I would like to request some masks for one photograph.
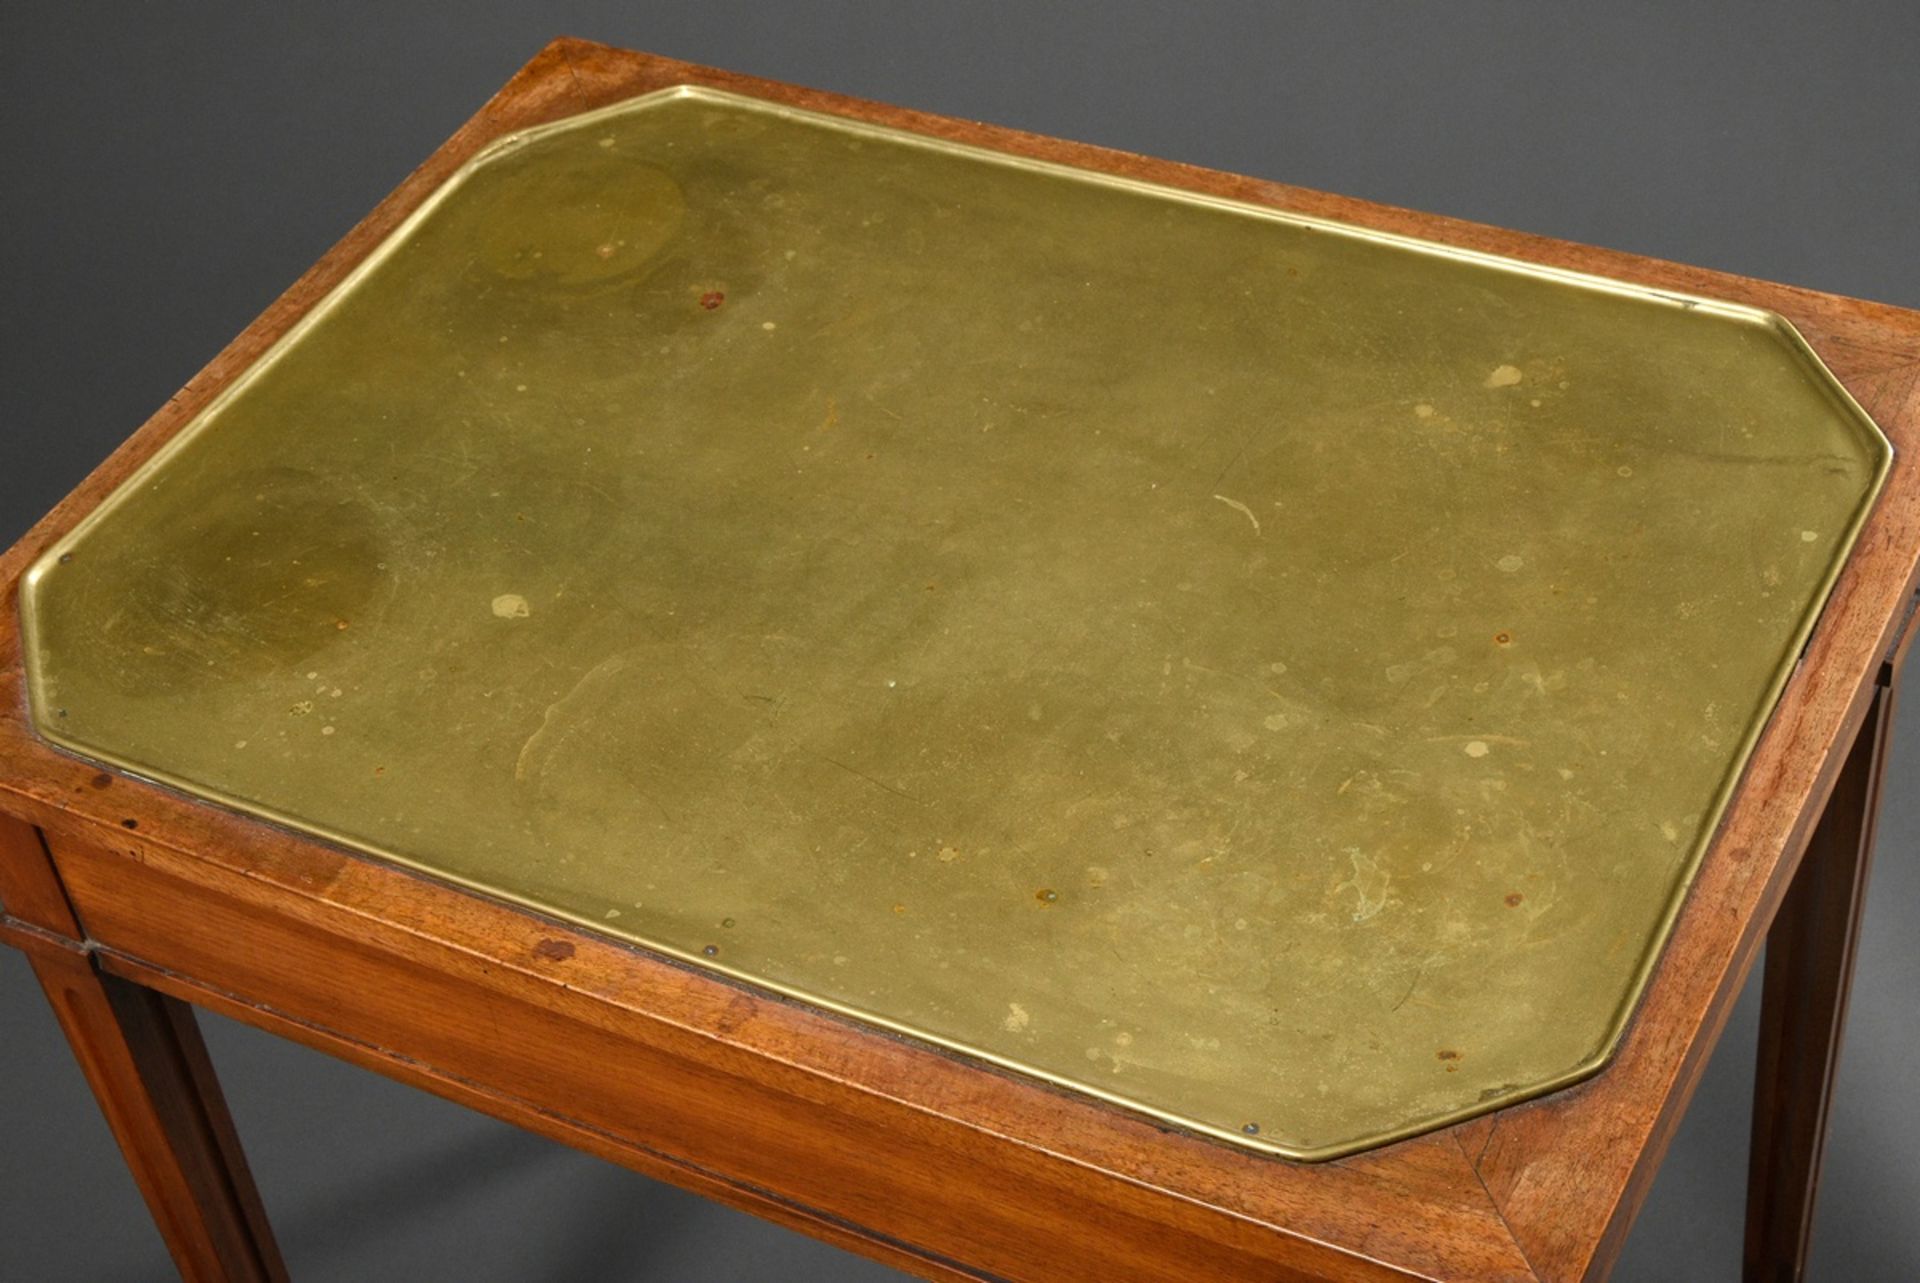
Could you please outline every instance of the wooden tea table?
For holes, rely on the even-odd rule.
[[[1769,941],[1750,1191],[1749,1278],[1801,1271],[1894,695],[1920,563],[1920,314],[979,126],[562,39],[544,52],[0,562],[0,938],[28,954],[185,1277],[244,1280],[285,1274],[190,1012],[201,1005],[932,1279],[1587,1279],[1606,1275],[1762,939]]]

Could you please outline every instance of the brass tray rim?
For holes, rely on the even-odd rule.
[[[1635,1015],[1749,766],[1833,593],[1884,490],[1896,453],[1892,442],[1789,319],[1774,310],[1670,290],[1329,218],[940,137],[906,125],[882,124],[699,83],[689,80],[507,132],[482,145],[439,183],[271,344],[234,374],[200,410],[39,555],[21,577],[17,594],[29,729],[59,751],[168,789],[183,798],[277,827],[581,929],[603,939],[898,1037],[1107,1104],[1157,1123],[1268,1156],[1303,1163],[1327,1161],[1366,1152],[1558,1092],[1596,1075],[1611,1061]],[[1614,1015],[1591,1052],[1565,1071],[1501,1096],[1323,1145],[1302,1145],[1213,1124],[924,1029],[849,1002],[824,997],[667,944],[608,930],[605,922],[488,887],[384,846],[131,760],[62,733],[43,716],[47,702],[36,663],[37,589],[49,571],[120,504],[218,419],[220,412],[323,318],[477,170],[544,137],[676,99],[711,101],[876,139],[1392,247],[1401,250],[1706,314],[1763,328],[1785,343],[1854,427],[1874,458],[1874,470],[1800,624],[1787,640],[1782,661],[1761,700],[1766,713],[1748,726],[1663,912],[1655,923]]]

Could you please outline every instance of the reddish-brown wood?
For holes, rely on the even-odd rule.
[[[8,919],[69,941],[77,941],[82,933],[39,831],[0,811],[0,912]]]
[[[109,972],[235,1016],[930,1276],[1019,1279],[1589,1279],[1608,1269],[1859,730],[1920,558],[1920,314],[822,94],[565,39],[544,52],[3,559],[0,580],[10,598],[21,571],[293,324],[462,161],[500,134],[671,84],[704,84],[981,145],[1641,283],[1771,308],[1790,319],[1900,448],[1892,474],[1731,804],[1629,1032],[1609,1069],[1579,1087],[1426,1137],[1329,1164],[1291,1165],[1161,1129],[1128,1114],[800,1007],[606,940],[68,758],[36,739],[26,721],[16,619],[0,616],[0,808],[43,830],[65,894]]]
[[[982,1279],[988,1277],[956,1263],[929,1256],[828,1216],[773,1191],[756,1188],[572,1119],[557,1107],[544,1107],[512,1098],[400,1055],[343,1038],[332,1032],[301,1023],[117,954],[101,953],[101,965],[110,972],[485,1113],[567,1145],[917,1275],[937,1282]]]
[[[14,818],[0,813],[0,894],[6,897],[0,939],[25,951],[183,1277],[192,1280],[284,1280],[287,1274],[190,1007],[176,999],[99,971],[39,832]]]
[[[1805,1275],[1821,1162],[1862,917],[1898,689],[1897,657],[1889,660],[1864,723],[1768,935],[1753,1111],[1744,1270],[1747,1283],[1795,1283]]]
[[[31,962],[184,1279],[194,1281],[285,1280],[286,1274],[189,1007],[175,999],[97,971],[84,956],[36,952]]]
[[[459,943],[489,957],[475,968],[442,943],[395,930],[342,942],[336,906],[260,894],[250,880],[229,874],[214,888],[181,880],[178,857],[134,844],[139,860],[98,848],[60,844],[61,865],[95,932],[120,954],[234,997],[270,994],[272,1020],[353,1032],[357,1042],[398,1050],[436,1075],[486,1087],[502,1109],[532,1106],[752,1189],[777,1190],[792,1203],[934,1257],[962,1257],[989,1275],[1012,1278],[1393,1278],[1366,1258],[1300,1240],[1321,1215],[1289,1191],[1266,1189],[1274,1163],[1179,1135],[1027,1082],[981,1071],[940,1053],[893,1041],[886,1081],[849,1082],[866,1068],[863,1030],[733,985],[715,992],[704,975],[500,906],[458,932]],[[1426,1205],[1404,1225],[1376,1229],[1373,1244],[1407,1260],[1427,1256],[1426,1235],[1472,1261],[1475,1278],[1527,1278],[1455,1148],[1427,1142],[1429,1152],[1384,1183],[1366,1175],[1323,1167],[1320,1184],[1360,1201],[1397,1197],[1414,1184]],[[1088,1127],[1116,1123],[1093,1170],[1006,1140],[1003,1130],[1050,1112]],[[203,928],[189,938],[167,927],[189,913]],[[1203,1203],[1169,1196],[1204,1191]]]

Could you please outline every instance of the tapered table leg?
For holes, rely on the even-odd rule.
[[[1867,715],[1768,936],[1754,1099],[1744,1264],[1746,1283],[1798,1283],[1805,1270],[1822,1154],[1883,785],[1901,654],[1883,668]]]
[[[190,1008],[174,999],[96,971],[84,956],[46,953],[30,959],[182,1275],[190,1283],[262,1283],[286,1276]]]
[[[81,940],[38,834],[29,827],[0,816],[0,895],[6,895],[7,939],[25,950],[178,1268],[187,1283],[270,1283],[287,1277],[190,1006],[144,987],[101,973]]]

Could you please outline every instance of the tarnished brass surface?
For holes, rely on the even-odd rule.
[[[466,169],[289,338],[31,573],[24,597],[36,724],[69,749],[755,982],[1250,1146],[1326,1158],[1541,1092],[1595,1070],[1610,1050],[1736,775],[1886,468],[1888,445],[1780,320],[986,153],[702,91],[671,91],[506,140]]]

